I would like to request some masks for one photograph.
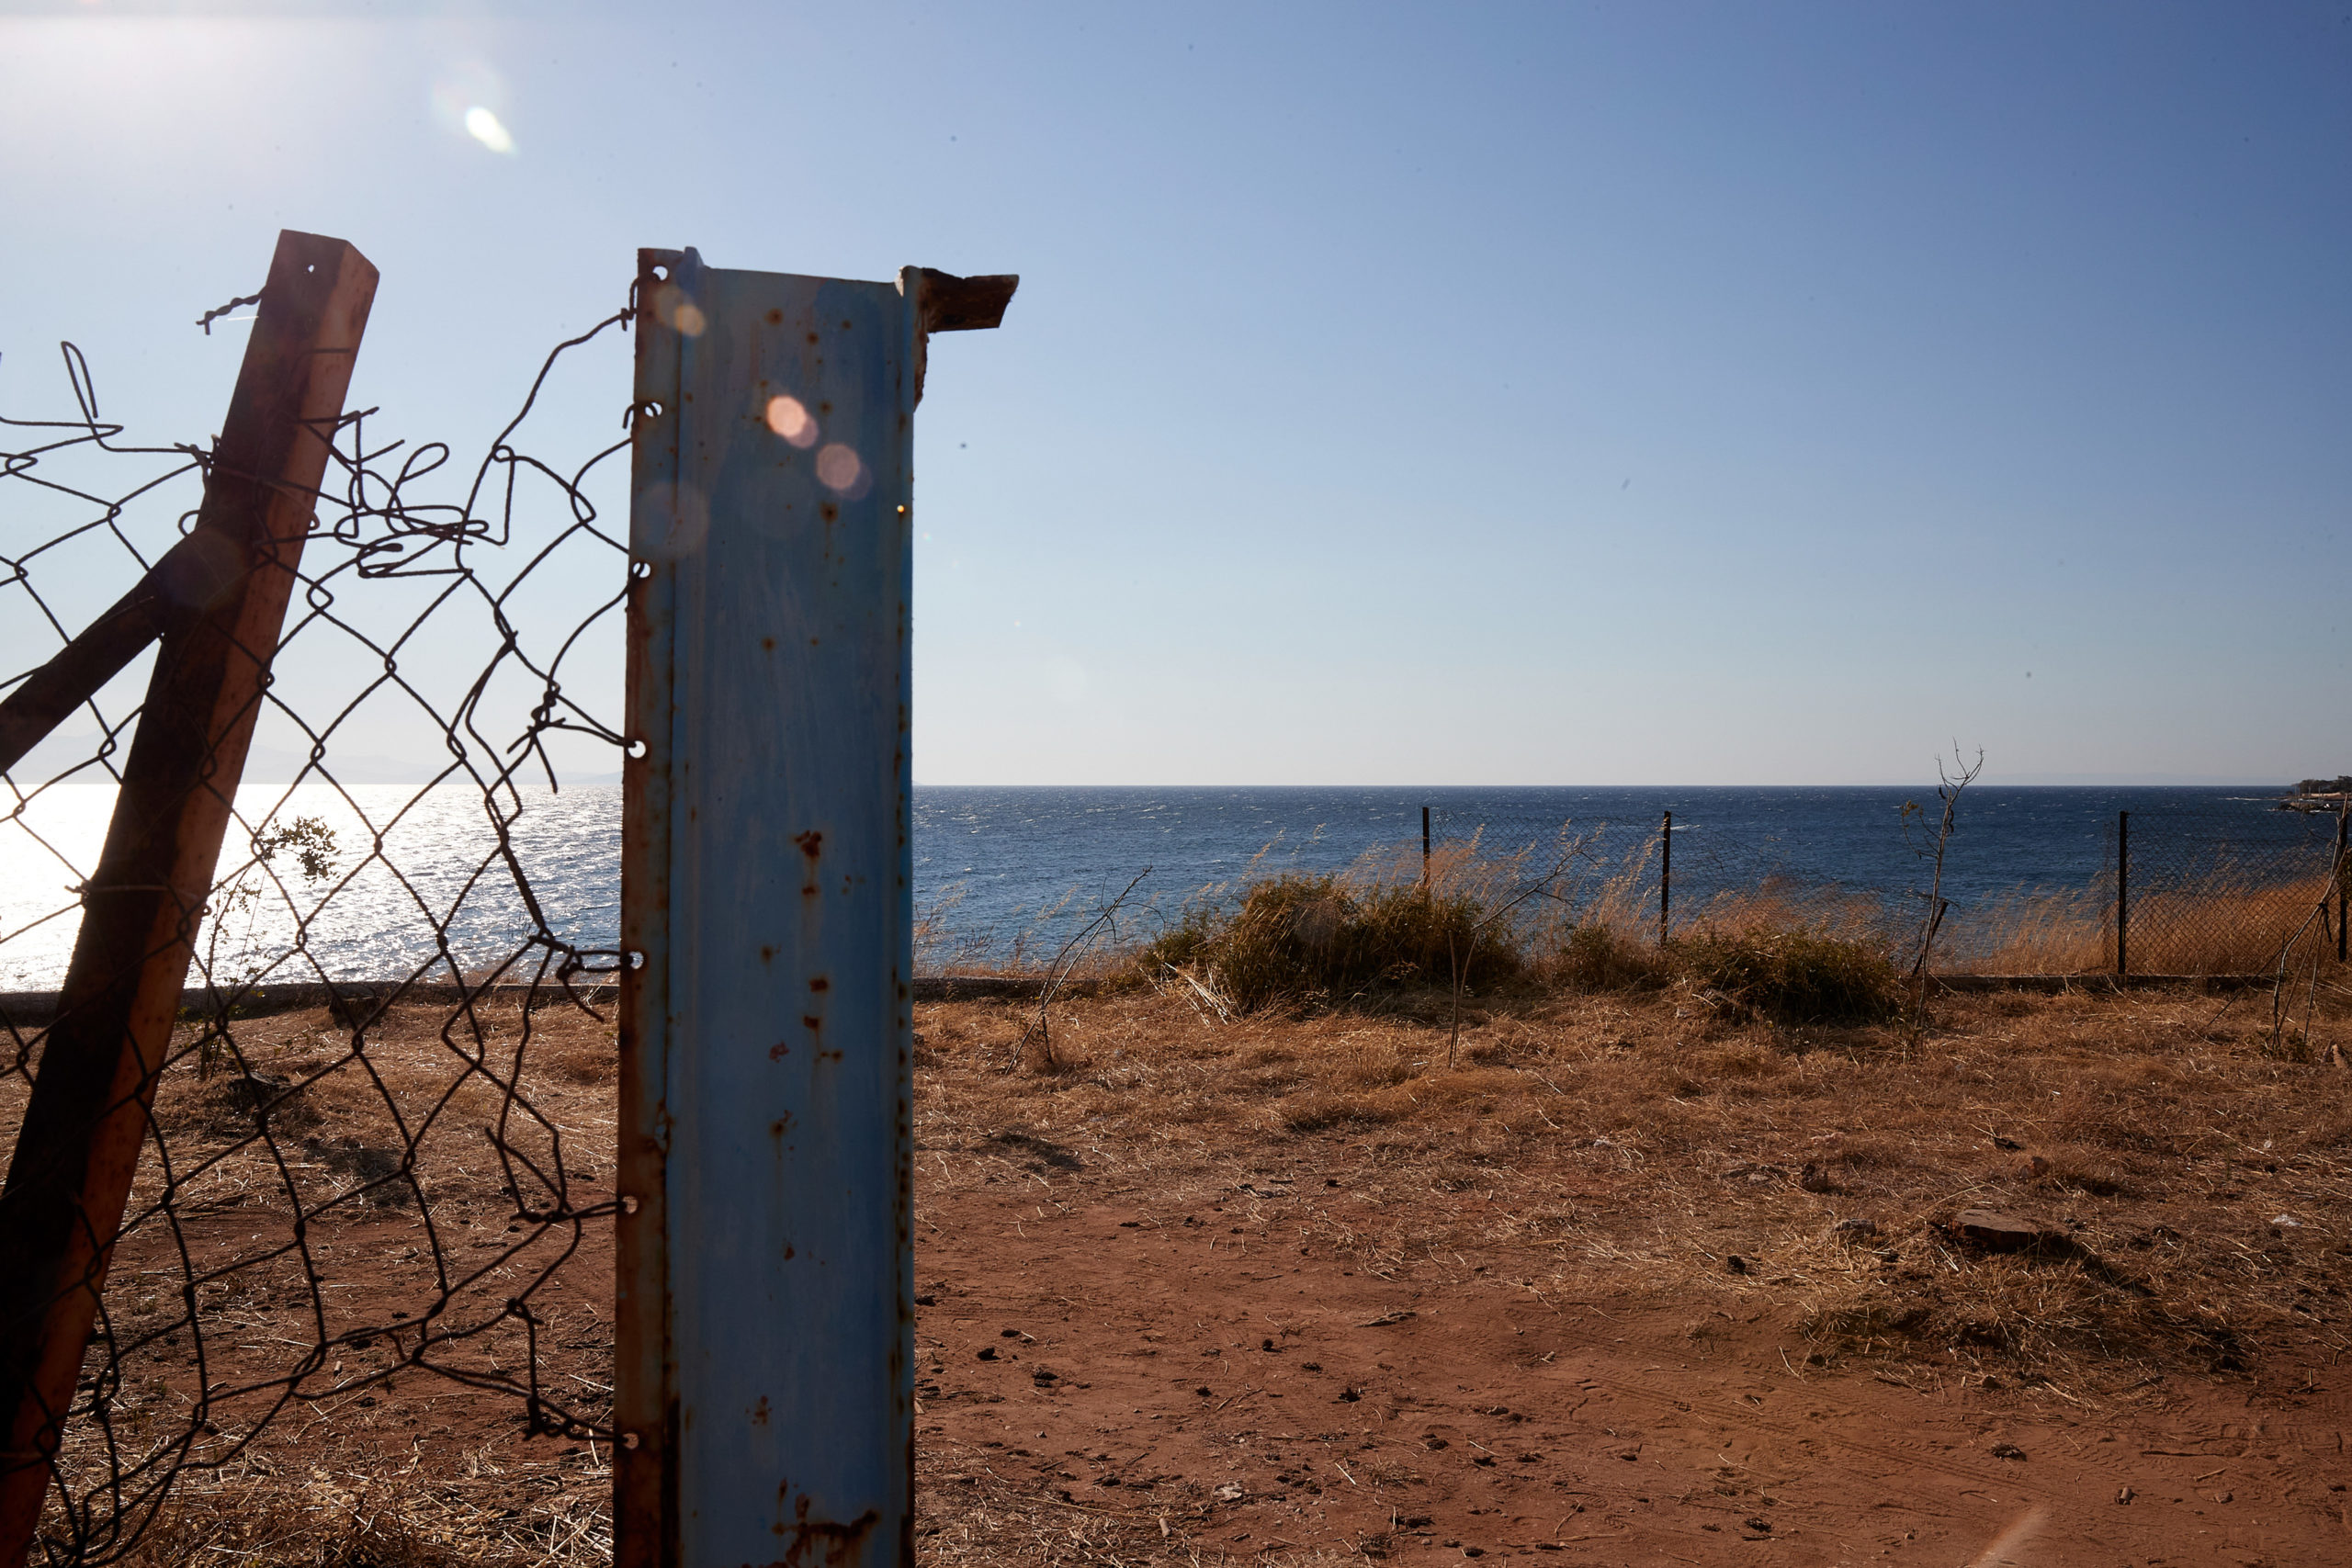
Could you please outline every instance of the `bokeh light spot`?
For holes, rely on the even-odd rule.
[[[795,447],[805,449],[814,445],[819,435],[818,423],[798,399],[780,394],[770,399],[766,406],[765,418],[770,429]]]
[[[826,487],[839,492],[847,492],[858,488],[865,473],[865,467],[855,451],[844,444],[835,443],[825,446],[819,453],[816,463],[817,477]]]

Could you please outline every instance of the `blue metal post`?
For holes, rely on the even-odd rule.
[[[848,1566],[912,1562],[911,1395],[910,669],[911,418],[920,391],[926,330],[995,324],[1012,280],[957,280],[910,268],[894,283],[710,269],[692,250],[640,252],[628,637],[630,759],[625,767],[621,1175],[616,1562],[624,1568],[785,1562]]]

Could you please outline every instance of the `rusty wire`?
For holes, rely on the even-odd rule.
[[[566,355],[631,319],[626,309],[550,351],[515,414],[490,443],[461,493],[436,498],[452,449],[374,439],[378,410],[344,416],[279,646],[266,718],[309,748],[293,783],[239,793],[177,1028],[148,1111],[141,1162],[67,1426],[40,1544],[49,1562],[107,1562],[129,1553],[187,1472],[252,1462],[259,1439],[295,1416],[332,1415],[413,1373],[501,1402],[517,1430],[582,1439],[609,1438],[609,1388],[560,1389],[549,1375],[550,1334],[570,1332],[610,1378],[610,1325],[552,1294],[560,1270],[617,1209],[534,1097],[548,1009],[594,1010],[620,954],[584,941],[542,897],[547,847],[528,831],[558,797],[548,737],[565,731],[619,752],[617,681],[582,693],[563,680],[588,638],[619,636],[628,549],[587,492],[627,436],[565,468],[524,448],[517,434]],[[62,344],[73,418],[0,420],[0,592],[17,597],[20,627],[45,625],[61,645],[79,629],[66,606],[96,573],[125,592],[193,517],[209,445],[136,445],[105,419],[85,355]],[[81,711],[96,729],[67,757],[53,743],[0,778],[0,830],[10,852],[58,873],[57,900],[0,928],[0,967],[73,924],[96,852],[51,828],[76,784],[113,785],[139,711],[104,692]],[[371,734],[387,702],[438,734],[432,780],[396,791],[339,781],[335,761]],[[13,1149],[47,1036],[49,998],[20,989],[0,997],[0,1144]],[[253,1047],[256,1019],[296,984],[330,1010],[290,1066]],[[404,858],[402,833],[435,811],[474,835],[430,866]],[[470,637],[491,651],[454,681],[434,679],[420,648],[461,646]],[[386,942],[328,941],[364,899]],[[62,518],[32,539],[7,536],[27,514]],[[391,949],[384,973],[367,973],[365,951]]]

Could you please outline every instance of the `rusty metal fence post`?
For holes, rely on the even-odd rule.
[[[1670,810],[1663,812],[1660,844],[1661,870],[1658,922],[1658,944],[1662,949],[1669,943],[1669,917],[1672,814]]]
[[[0,1564],[21,1562],[33,1538],[146,1133],[155,1078],[169,1042],[195,942],[376,284],[377,269],[344,241],[281,232],[191,536],[175,551],[176,602],[153,616],[119,605],[105,617],[107,646],[79,662],[60,692],[121,669],[146,636],[164,633],[97,867],[84,891],[81,926],[0,1199],[0,1420],[6,1422],[0,1464]],[[29,703],[19,741],[40,724]],[[41,712],[70,712],[45,698]]]
[[[628,611],[628,761],[624,765],[622,1045],[616,1557],[619,1568],[710,1568],[751,1562],[904,1565],[912,1560],[911,948],[910,656],[912,424],[930,332],[996,325],[1016,279],[961,279],[910,267],[893,284],[718,269],[688,250],[640,252]]]
[[[2336,957],[2339,964],[2347,961],[2347,917],[2352,917],[2352,908],[2346,908],[2352,900],[2352,862],[2347,862],[2347,853],[2352,852],[2352,837],[2347,836],[2347,828],[2352,828],[2352,799],[2338,806],[2335,857],[2336,904]]]
[[[2128,976],[2129,842],[2129,810],[2121,810],[2118,812],[2116,901],[2115,906],[2116,946],[2116,973],[2119,978]]]

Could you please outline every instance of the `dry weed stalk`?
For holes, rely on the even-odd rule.
[[[1086,952],[1100,940],[1116,938],[1119,912],[1135,891],[1152,873],[1148,865],[1117,895],[1067,940],[1049,966],[1039,994],[1037,1016],[1016,1047],[1008,1068],[1017,1067],[1025,1057],[1033,1035],[1042,1047],[1045,1066],[1049,1070],[1058,1066],[1051,1043],[1049,1016],[1052,1006]]]

